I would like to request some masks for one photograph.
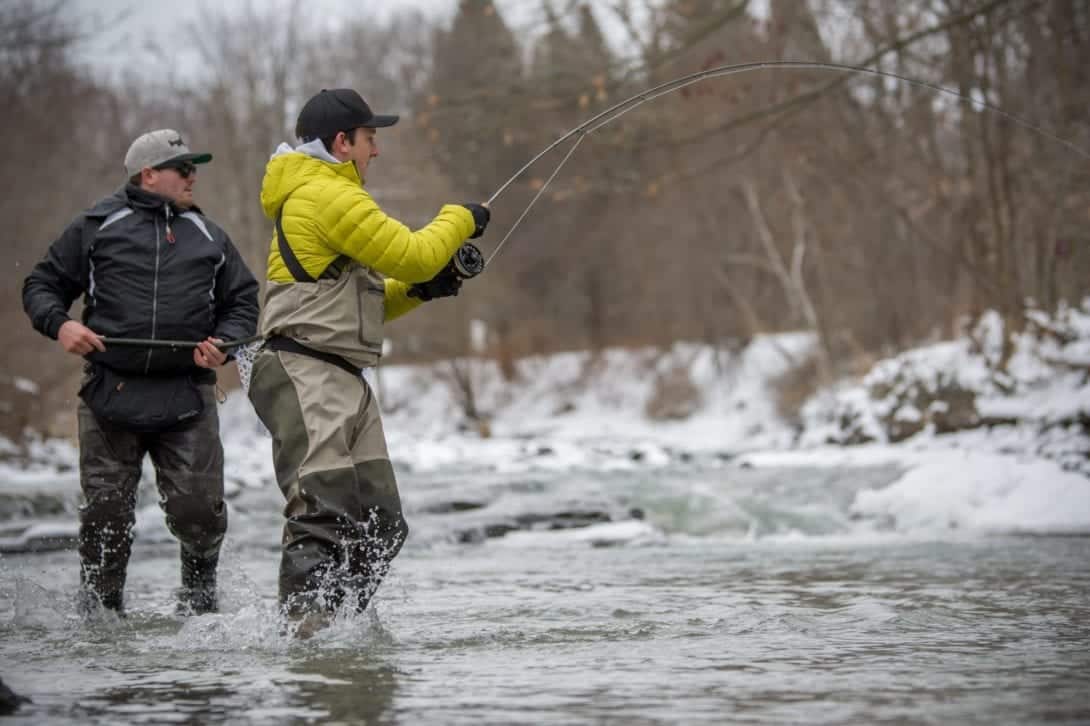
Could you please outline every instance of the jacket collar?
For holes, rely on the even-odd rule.
[[[202,210],[195,205],[187,208],[182,208],[163,196],[150,192],[130,183],[126,183],[111,195],[101,200],[88,210],[86,216],[94,218],[103,218],[123,208],[130,208],[136,210],[142,210],[153,213],[161,213],[164,207],[169,207],[172,216],[179,216],[184,213],[192,211],[203,215]]]
[[[293,153],[299,153],[330,165],[337,174],[348,178],[359,184],[363,184],[355,165],[352,161],[340,161],[327,150],[319,138],[293,147],[287,143],[281,143],[270,158],[275,158],[284,154]]]

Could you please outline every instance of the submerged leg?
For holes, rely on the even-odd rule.
[[[407,532],[381,426],[377,402],[367,382],[332,365],[293,353],[264,351],[254,363],[249,395],[260,418],[272,434],[275,471],[286,503],[279,591],[281,604],[290,615],[300,615],[316,610],[330,612],[350,598],[353,608],[365,608],[401,546]]]
[[[78,546],[80,561],[80,607],[86,609],[99,605],[120,613],[124,610],[123,594],[135,520],[135,503],[140,474],[140,464],[145,452],[138,434],[106,427],[81,401],[77,412],[79,431],[80,461],[80,480],[85,502],[81,507]]]
[[[222,541],[227,528],[227,513],[224,499],[223,454],[213,386],[201,385],[204,409],[198,419],[182,429],[164,432],[154,435],[149,451],[156,467],[161,509],[165,512],[167,526],[180,542],[181,586],[178,592],[178,612],[198,614],[216,611],[218,607],[216,573]]]

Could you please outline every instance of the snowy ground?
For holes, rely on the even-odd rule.
[[[744,350],[732,355],[685,343],[666,352],[610,350],[597,360],[582,352],[519,361],[517,381],[504,382],[490,361],[463,364],[488,430],[469,420],[450,380],[451,365],[383,367],[378,382],[391,454],[399,471],[415,473],[652,470],[658,467],[713,466],[726,461],[753,467],[845,467],[894,464],[905,471],[891,486],[859,492],[851,506],[852,515],[908,533],[944,530],[1090,534],[1090,446],[1083,423],[1090,418],[1090,389],[1078,364],[1090,358],[1090,317],[1084,308],[1038,317],[1038,325],[1019,337],[1008,375],[995,376],[988,365],[997,353],[998,323],[989,317],[962,340],[935,343],[879,363],[862,381],[847,381],[815,395],[803,408],[801,423],[791,425],[777,418],[772,381],[804,355],[812,339],[803,333],[757,338]],[[31,444],[29,460],[12,457],[13,444],[0,442],[10,459],[0,466],[0,493],[31,498],[53,494],[74,503],[78,485],[76,448],[62,441],[38,441]],[[270,442],[240,391],[221,408],[229,494],[272,482]],[[698,395],[681,408],[686,418],[651,420],[647,408],[663,380],[684,370]],[[944,434],[953,414],[945,395],[971,404],[967,415],[981,425]],[[162,516],[152,510],[145,519],[159,523]],[[844,446],[847,438],[866,443]]]

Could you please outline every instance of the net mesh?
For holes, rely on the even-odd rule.
[[[233,353],[244,392],[248,393],[250,385],[253,364],[265,341],[259,340],[236,348]],[[374,392],[378,395],[377,379],[378,375],[376,366],[362,369],[361,375]]]
[[[243,387],[244,391],[248,393],[253,364],[260,349],[264,341],[259,340],[239,347],[234,351],[234,355],[241,383]]]

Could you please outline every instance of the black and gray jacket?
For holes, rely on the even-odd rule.
[[[129,184],[82,213],[72,222],[23,283],[23,305],[36,331],[55,339],[62,324],[70,319],[67,311],[78,296],[84,295],[83,323],[100,336],[199,341],[211,335],[228,341],[254,335],[258,317],[258,285],[226,233],[203,215],[198,208],[180,209],[164,198]],[[105,353],[94,352],[86,358],[123,372],[149,374],[192,373],[200,371],[193,362],[192,350],[145,350],[109,346]]]

